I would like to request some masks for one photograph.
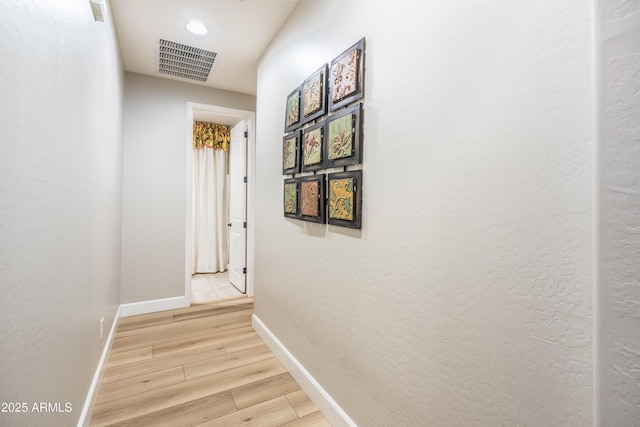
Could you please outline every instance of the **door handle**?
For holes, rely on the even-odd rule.
[[[231,227],[232,225],[232,223],[228,223],[228,227]]]

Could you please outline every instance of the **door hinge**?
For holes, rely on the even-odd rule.
[[[245,175],[243,179],[245,184],[246,183],[248,182],[248,177],[246,176]]]
[[[247,226],[247,222],[243,222],[243,228],[245,228],[246,230]]]
[[[245,267],[243,267],[243,274],[246,274],[247,272],[247,268]]]
[[[244,134],[244,138],[248,138],[248,131],[245,131]]]

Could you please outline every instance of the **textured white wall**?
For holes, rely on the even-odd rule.
[[[99,339],[100,318],[105,317],[105,339],[119,304],[121,225],[122,117],[123,72],[112,22],[95,23],[87,0],[23,1],[0,0],[0,202],[0,402],[28,403],[28,414],[0,413],[0,426],[72,426],[78,421],[105,341]],[[72,404],[70,413],[31,413],[33,404],[38,402]]]
[[[122,282],[121,286],[122,303],[128,303],[174,297],[184,295],[185,254],[186,147],[187,119],[187,101],[251,111],[255,111],[255,97],[247,95],[131,73],[127,73],[125,81],[125,114],[124,137]]]
[[[640,426],[640,172],[640,1],[602,0],[597,2],[597,19],[601,22],[598,42],[600,51],[599,66],[600,102],[598,106],[601,123],[600,127],[599,162],[601,194],[600,245],[600,286],[597,300],[600,305],[598,323],[599,331],[599,388],[596,402],[600,426]]]
[[[389,2],[373,7],[368,0],[302,1],[261,59],[258,71],[255,312],[359,426],[417,425],[506,425],[585,426],[592,422],[592,252],[590,104],[591,12],[589,3],[565,0],[523,1],[431,1],[417,7],[411,2]],[[364,35],[367,41],[364,141],[363,226],[361,232],[306,223],[282,218],[281,142],[286,95],[322,63],[327,62]]]

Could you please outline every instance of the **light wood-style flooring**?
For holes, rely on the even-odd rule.
[[[245,296],[182,309],[124,318],[120,320],[91,421],[91,426],[163,426],[172,427],[195,426],[331,426],[252,328],[253,300]]]

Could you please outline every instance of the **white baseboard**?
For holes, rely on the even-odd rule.
[[[116,312],[109,334],[107,338],[95,373],[86,399],[77,426],[80,427],[88,427],[90,422],[93,411],[98,395],[98,389],[103,380],[105,366],[110,352],[117,327],[121,314],[121,305]]]
[[[125,317],[142,314],[152,313],[162,311],[182,308],[190,306],[188,299],[184,296],[170,298],[123,304],[120,307],[120,313],[121,317]]]
[[[258,317],[255,313],[252,317],[252,326],[296,381],[331,424],[336,427],[340,426],[357,427],[356,423],[351,419],[301,364],[295,358]]]

